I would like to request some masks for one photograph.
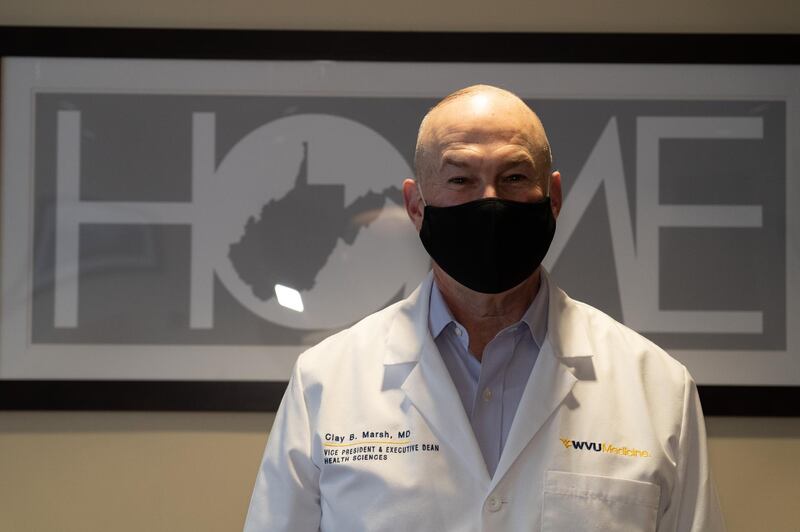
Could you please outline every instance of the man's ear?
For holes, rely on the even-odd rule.
[[[421,228],[424,211],[424,207],[422,201],[419,189],[415,180],[410,178],[403,181],[403,195],[405,208],[408,215],[418,232]]]
[[[560,212],[562,203],[561,175],[559,171],[552,172],[550,183],[550,200],[554,218],[557,218]]]

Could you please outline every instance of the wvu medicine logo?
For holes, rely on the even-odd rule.
[[[639,457],[646,458],[651,456],[648,451],[625,447],[621,447],[605,442],[593,442],[581,441],[564,438],[559,439],[566,449],[571,449],[585,451],[590,451],[614,454],[632,457]]]

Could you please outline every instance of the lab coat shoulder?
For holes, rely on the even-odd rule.
[[[668,376],[681,383],[686,370],[684,366],[652,341],[613,318],[604,312],[586,303],[572,299],[559,289],[555,289],[563,294],[564,306],[568,308],[562,317],[562,327],[574,325],[577,321],[583,324],[581,334],[585,337],[588,349],[594,354],[609,360],[608,365],[620,363],[626,366],[636,368],[645,377],[652,371],[667,372]],[[577,331],[570,332],[577,335]]]
[[[322,394],[327,388],[346,382],[348,387],[360,382],[372,382],[369,377],[382,371],[385,340],[396,316],[404,306],[408,304],[407,300],[402,300],[364,318],[351,326],[328,337],[316,345],[303,352],[298,358],[295,368],[295,373],[302,382],[307,397],[310,401]]]
[[[562,292],[566,310],[559,323],[552,325],[557,330],[568,326],[571,330],[560,339],[560,343],[572,355],[592,355],[592,367],[597,385],[607,389],[609,393],[624,394],[619,400],[627,407],[640,403],[644,408],[653,427],[662,429],[665,434],[678,434],[686,406],[685,399],[694,383],[685,366],[644,336],[590,305],[570,298]]]

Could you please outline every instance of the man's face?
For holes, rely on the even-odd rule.
[[[560,176],[556,173],[551,176],[545,176],[545,158],[542,152],[546,145],[541,127],[529,109],[520,107],[518,102],[499,95],[478,94],[445,105],[429,118],[425,133],[426,154],[423,171],[424,177],[419,184],[426,203],[433,206],[452,206],[483,198],[494,197],[522,202],[540,201],[548,195],[548,181],[555,216],[561,205]],[[408,180],[404,185],[407,210],[417,229],[421,228],[423,204],[414,180]]]

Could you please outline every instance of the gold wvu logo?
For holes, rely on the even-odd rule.
[[[605,442],[591,442],[568,439],[569,438],[560,438],[562,445],[567,449],[571,449],[583,451],[591,451],[633,457],[647,458],[651,456],[648,451],[620,446]]]

